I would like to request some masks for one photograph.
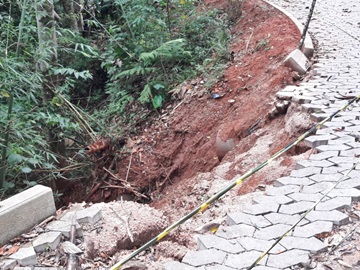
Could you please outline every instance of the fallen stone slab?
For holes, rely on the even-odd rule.
[[[291,227],[290,225],[282,224],[276,224],[256,231],[254,235],[255,238],[263,239],[265,240],[269,240],[276,239],[282,235]]]
[[[1,223],[0,228],[0,246],[6,243],[13,238],[20,235],[25,232],[29,231],[33,227],[50,216],[54,215],[56,210],[51,188],[40,185],[37,185],[20,193],[0,202],[0,219]]]
[[[314,203],[306,201],[300,201],[302,202],[298,202],[287,205],[282,205],[280,208],[279,213],[287,214],[291,215],[296,214],[300,214],[305,212],[309,209],[314,205]]]
[[[47,249],[54,250],[57,248],[60,243],[62,233],[60,232],[47,232],[38,236],[33,242],[33,246],[36,252],[41,252],[47,250]]]
[[[273,212],[277,212],[279,208],[279,204],[275,203],[261,203],[259,204],[255,204],[251,205],[245,209],[244,210],[245,213],[256,215],[262,215]]]
[[[225,252],[214,249],[209,249],[207,250],[193,251],[189,251],[184,257],[182,261],[182,262],[196,267],[199,266],[203,266],[208,264],[212,264],[216,263],[221,264],[223,263],[227,254]]]
[[[221,226],[220,226],[216,233],[217,236],[227,239],[234,239],[243,236],[251,236],[253,235],[255,231],[255,227],[253,226],[248,225],[244,224],[241,224],[237,225],[227,227]]]
[[[292,225],[298,221],[302,217],[299,215],[295,215],[297,214],[292,215],[280,213],[271,213],[263,216],[273,224],[281,224]],[[308,223],[308,221],[304,219],[299,224],[300,226]]]
[[[11,259],[13,259],[17,261],[20,265],[25,266],[32,265],[36,265],[37,263],[36,253],[33,247],[28,247],[24,248],[21,248],[15,253],[8,257]]]
[[[337,197],[320,203],[316,206],[315,210],[325,211],[338,210],[345,208],[346,209],[350,208],[352,200],[351,197]]]
[[[310,65],[308,60],[306,56],[298,49],[296,49],[287,56],[284,62],[284,65],[291,68],[293,70],[297,72],[301,75],[305,74],[308,69]]]

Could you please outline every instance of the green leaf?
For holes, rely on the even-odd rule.
[[[23,159],[24,158],[20,155],[13,153],[14,154],[10,154],[7,160],[10,165],[12,165],[16,163],[20,163]]]
[[[4,180],[3,185],[4,189],[6,190],[11,189],[15,187],[15,184],[11,182],[5,181]]]
[[[162,96],[161,95],[157,95],[152,99],[152,103],[155,109],[159,108],[160,107],[161,107],[163,100],[164,100]]]
[[[28,167],[25,167],[21,168],[21,171],[24,173],[29,173],[33,170],[32,169]]]

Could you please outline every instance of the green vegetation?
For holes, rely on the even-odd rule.
[[[206,8],[197,0],[119,0],[85,1],[71,0],[57,1],[39,0],[33,1],[23,0],[0,2],[0,146],[1,150],[0,165],[0,196],[13,193],[38,183],[45,183],[57,190],[59,181],[70,181],[90,170],[92,165],[85,154],[84,148],[102,136],[111,137],[110,119],[115,117],[121,122],[131,121],[125,116],[129,102],[153,110],[160,108],[169,98],[168,91],[183,81],[203,73],[217,72],[228,56],[229,26],[236,18],[233,7],[230,18],[222,11]],[[229,7],[239,6],[240,1],[229,0]]]

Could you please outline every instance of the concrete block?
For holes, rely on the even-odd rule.
[[[37,185],[31,188],[0,202],[0,246],[6,243],[11,239],[22,234],[23,233],[28,231],[37,224],[52,215],[54,215],[56,210],[52,190],[48,187]]]
[[[306,217],[306,219],[312,222],[315,221],[328,221],[332,222],[337,225],[344,225],[349,223],[350,221],[349,217],[345,214],[341,212],[336,210],[331,210],[333,211],[311,211]]]
[[[35,251],[33,247],[29,247],[25,248],[21,248],[15,253],[8,257],[11,259],[13,259],[17,261],[20,265],[25,266],[32,265],[36,265],[37,263],[36,255]]]
[[[334,186],[334,183],[330,182],[321,182],[308,186],[304,186],[303,191],[303,193],[315,194],[318,193],[325,191],[327,191]]]
[[[256,231],[254,235],[255,239],[256,238],[267,240],[270,240],[275,239],[279,237],[285,233],[291,226],[290,225],[282,224],[276,224]]]
[[[198,238],[198,242],[199,250],[204,250],[214,248],[218,250],[224,251],[226,252],[235,254],[244,251],[244,249],[239,243],[234,240],[227,240],[223,238],[219,237],[215,235],[200,235]]]
[[[294,249],[298,249],[308,251],[312,253],[318,253],[323,252],[327,250],[327,246],[323,242],[316,238],[315,237],[307,238],[295,237],[290,236],[286,237],[281,240],[281,244],[288,250]]]
[[[48,230],[56,232],[61,232],[64,236],[68,238],[70,237],[71,227],[72,221],[66,220],[60,220],[58,221],[54,221],[48,224],[46,227]],[[83,235],[82,232],[82,230],[79,224],[76,221],[76,236],[78,237]]]
[[[272,224],[262,216],[257,216],[240,212],[237,212],[233,213],[229,213],[227,217],[227,224],[231,226],[233,225],[240,224],[246,224],[248,225],[260,227],[260,228],[268,226]]]
[[[255,228],[256,227],[244,224],[240,224],[238,225],[230,226],[228,227],[220,226],[216,233],[217,236],[227,239],[232,239],[244,236],[251,236],[254,234]]]
[[[327,152],[323,152],[311,155],[310,158],[310,160],[326,160],[326,159],[331,157],[335,157],[339,155],[339,151],[325,151]]]
[[[295,49],[294,51],[289,54],[286,58],[284,62],[284,65],[291,68],[293,70],[297,72],[301,75],[305,74],[309,67],[309,62],[307,58],[299,49]]]
[[[275,241],[276,240],[268,240],[258,239],[250,237],[242,237],[238,239],[238,241],[246,250],[247,251],[251,251],[253,250],[263,252],[267,250]],[[280,253],[285,251],[285,249],[282,245],[278,244],[269,252],[272,253]]]
[[[337,173],[333,174],[317,174],[310,177],[310,179],[315,181],[318,182],[336,182],[344,175]]]
[[[97,204],[90,207],[76,212],[76,216],[77,220],[80,224],[87,223],[94,224],[99,221],[102,217],[101,206],[100,204]]]
[[[316,221],[300,227],[296,227],[294,231],[293,236],[308,238],[318,234],[327,232],[331,232],[333,228],[333,224],[332,222],[324,221]]]
[[[33,242],[33,246],[36,252],[41,252],[48,249],[53,250],[55,250],[58,246],[60,244],[61,236],[61,232],[47,232],[38,236]]]
[[[295,249],[279,254],[269,255],[269,257],[267,262],[267,266],[273,267],[277,269],[284,269],[302,263],[306,264],[309,260],[309,253],[305,251],[296,249]]]
[[[9,270],[13,269],[16,265],[17,264],[16,260],[12,259],[6,259],[0,262],[0,269],[5,270]]]
[[[225,252],[214,249],[208,249],[210,250],[190,251],[184,256],[182,262],[196,267],[198,266],[202,266],[208,264],[212,264],[216,263],[221,264],[223,263],[227,254]]]
[[[233,255],[235,254],[229,254],[226,260],[225,261],[225,265],[237,269],[243,269],[247,268],[253,264],[260,256],[263,253],[256,251],[248,251],[250,252],[246,252],[239,254]],[[268,256],[267,254],[260,262],[260,264],[265,264]]]

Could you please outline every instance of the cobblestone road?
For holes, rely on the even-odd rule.
[[[199,237],[199,250],[188,252],[181,262],[170,262],[165,265],[165,270],[185,270],[189,269],[220,270],[246,269],[280,236],[290,228],[300,217],[309,208],[342,176],[357,162],[357,157],[360,153],[359,133],[360,129],[360,106],[354,106],[329,122],[313,136],[306,139],[307,144],[317,150],[309,159],[299,162],[296,170],[292,171],[290,175],[277,180],[276,186],[267,188],[265,195],[256,199],[257,204],[249,205],[246,211],[228,214],[228,226],[220,227],[215,235],[203,235]],[[278,93],[279,98],[289,98],[302,104],[303,109],[310,113],[314,119],[320,121],[344,105],[347,101],[334,98],[340,95],[359,95],[360,65],[360,1],[337,0],[317,1],[313,18],[310,25],[310,34],[318,46],[316,52],[317,62],[314,67],[317,73],[312,80],[297,87],[291,86]],[[353,201],[360,199],[360,166],[358,166],[305,218],[291,234],[283,239],[254,269],[258,270],[275,269],[289,269],[296,264],[309,262],[309,254],[322,252],[328,247],[314,235],[332,231],[335,226],[349,223],[349,217],[340,210],[350,207]],[[272,0],[272,2],[290,12],[301,22],[305,23],[312,1],[286,0]]]

